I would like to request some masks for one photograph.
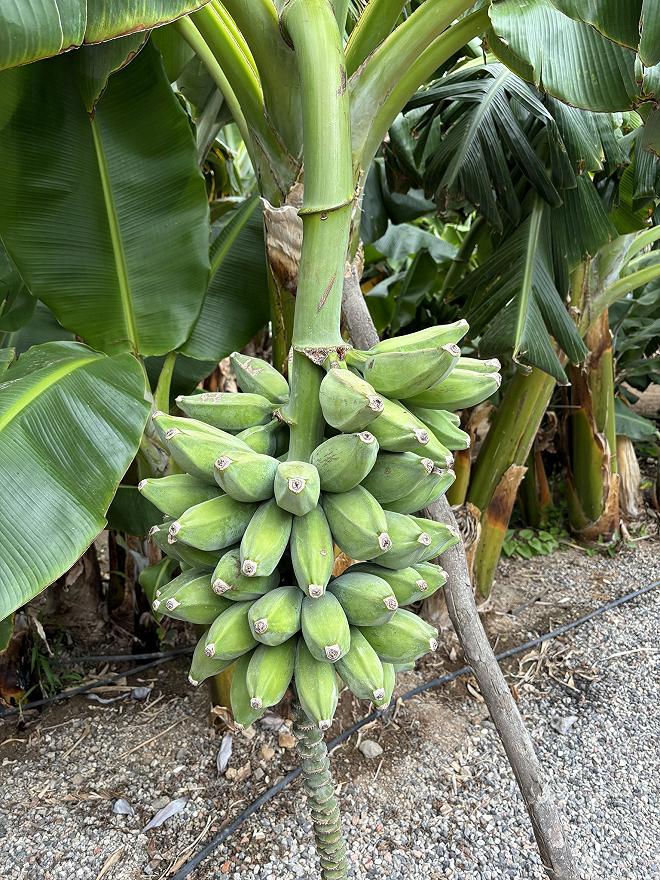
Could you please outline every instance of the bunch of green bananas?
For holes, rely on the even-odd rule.
[[[457,344],[468,328],[463,320],[379,343],[367,352],[349,349],[344,361],[329,363],[320,387],[320,403],[328,435],[305,462],[287,460],[288,429],[280,411],[290,395],[286,379],[265,361],[235,353],[231,357],[241,393],[200,393],[176,399],[186,418],[154,412],[154,424],[180,473],[140,482],[139,489],[166,517],[150,534],[163,552],[179,561],[181,574],[155,592],[154,608],[160,613],[208,627],[194,653],[189,679],[194,685],[234,664],[230,701],[237,724],[248,725],[281,700],[293,678],[300,703],[311,720],[324,730],[331,725],[338,699],[337,673],[354,694],[379,706],[390,703],[397,669],[408,668],[422,655],[437,648],[437,630],[405,607],[435,593],[446,581],[444,570],[430,562],[460,539],[449,527],[413,515],[440,497],[453,482],[451,451],[468,447],[469,439],[450,410],[475,404],[489,396],[499,385],[498,362],[461,358]],[[333,579],[336,546],[355,563]]]

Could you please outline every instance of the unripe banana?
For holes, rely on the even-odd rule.
[[[217,565],[211,577],[211,585],[214,593],[229,600],[238,601],[256,600],[278,585],[280,579],[277,570],[267,577],[247,577],[241,572],[240,549],[235,548],[224,555]]]
[[[228,600],[215,594],[212,590],[210,576],[208,572],[199,573],[198,569],[193,571],[198,573],[196,577],[190,578],[191,572],[183,572],[161,591],[159,597],[154,599],[153,606],[155,610],[171,618],[197,624],[211,624],[230,604]]]
[[[173,459],[180,468],[198,478],[215,485],[214,470],[214,463],[220,455],[228,453],[233,450],[239,450],[250,451],[248,446],[236,437],[209,427],[207,432],[195,429],[191,430],[183,428],[172,428],[167,431],[165,443]],[[181,419],[181,423],[194,420]]]
[[[295,637],[277,646],[259,645],[252,654],[246,676],[246,683],[252,709],[256,710],[277,705],[283,697],[291,681],[294,671],[297,642]]]
[[[425,391],[405,399],[404,403],[411,406],[434,409],[451,410],[457,410],[473,406],[487,399],[498,389],[501,383],[501,375],[497,373],[482,373],[464,369],[457,367],[447,378]]]
[[[230,357],[239,388],[244,392],[258,394],[275,403],[285,403],[289,397],[289,387],[285,378],[272,366],[264,360],[248,356],[234,351]]]
[[[257,504],[248,504],[237,501],[227,495],[221,496],[191,507],[169,525],[169,541],[179,541],[202,550],[220,550],[234,544],[242,538],[257,508]]]
[[[189,474],[174,474],[158,478],[149,478],[141,480],[137,487],[141,494],[162,512],[167,515],[175,518],[181,515],[186,509],[202,502],[218,496],[222,493],[207,483]]]
[[[334,559],[333,537],[325,514],[321,506],[317,505],[313,510],[303,516],[294,517],[291,533],[290,546],[291,560],[298,585],[310,598],[318,598],[323,594],[332,574]]]
[[[328,589],[339,601],[350,624],[354,626],[373,626],[388,622],[398,607],[396,596],[387,581],[371,573],[353,571],[352,567],[330,583]]]
[[[248,616],[248,620],[252,633],[256,640],[264,644],[272,646],[280,645],[289,639],[299,631],[301,623],[301,611],[303,595],[297,587],[284,586],[273,589],[252,604]]]
[[[387,706],[391,703],[395,685],[396,673],[394,665],[390,663],[382,662],[383,671],[384,689],[385,693],[382,702],[377,705]]]
[[[331,368],[321,382],[319,398],[324,418],[329,425],[344,432],[363,431],[383,410],[384,400],[368,382],[345,368],[336,366]]]
[[[188,546],[180,542],[170,543],[168,531],[169,523],[165,523],[161,525],[155,525],[149,530],[149,535],[154,544],[160,548],[162,552],[186,566],[212,571],[225,551],[207,551]]]
[[[226,432],[197,419],[172,415],[162,411],[155,411],[152,415],[152,420],[160,438],[167,442],[168,436],[177,432],[202,434],[208,437],[230,441],[234,439],[233,435]]]
[[[441,444],[450,450],[461,450],[470,448],[470,435],[460,429],[460,418],[444,410],[436,410],[419,407],[410,407],[410,411],[426,425]]]
[[[428,479],[419,485],[415,489],[398,499],[384,505],[385,509],[404,514],[412,514],[422,510],[439,499],[455,481],[455,472],[451,470],[444,470],[434,466],[433,470]]]
[[[363,481],[362,485],[383,505],[402,497],[428,481],[435,466],[431,459],[410,452],[406,453],[381,452],[378,454],[375,464],[371,471]]]
[[[176,402],[180,409],[190,416],[201,420],[217,428],[232,432],[238,432],[255,425],[265,424],[271,421],[277,405],[259,394],[224,392],[205,392],[203,393],[177,397]]]
[[[373,435],[366,430],[358,433],[342,434],[327,439],[314,450],[310,458],[311,463],[318,469],[321,490],[325,492],[346,492],[360,484],[371,470],[377,457],[379,446]]]
[[[251,699],[247,685],[247,674],[252,654],[245,654],[234,664],[230,693],[231,708],[235,723],[240,727],[247,728],[265,713],[265,708],[254,709],[251,704]]]
[[[357,627],[351,625],[350,632],[350,650],[344,657],[337,661],[336,667],[342,679],[352,692],[360,699],[372,701],[378,705],[382,705],[385,699],[385,692],[383,666],[379,657]]]
[[[423,529],[431,537],[431,542],[424,552],[419,561],[424,562],[435,558],[460,542],[460,535],[452,528],[442,523],[427,519],[413,516],[409,518],[415,521],[419,528]]]
[[[412,333],[380,341],[369,349],[369,353],[374,353],[396,351],[413,351],[419,348],[426,348],[458,343],[465,335],[469,328],[468,322],[462,319],[452,323],[426,328]]]
[[[350,647],[350,639],[349,624],[345,613],[339,601],[332,593],[327,592],[317,599],[303,598],[301,613],[301,627],[304,640],[312,656],[319,660],[333,663],[346,654]]]
[[[379,558],[379,564],[392,569],[399,569],[411,566],[422,559],[433,543],[432,537],[420,523],[426,524],[427,520],[416,521],[413,517],[388,511],[386,511],[387,528],[392,540],[393,547]]]
[[[164,604],[167,599],[187,584],[203,576],[210,577],[208,571],[200,568],[191,568],[190,570],[184,571],[169,581],[159,586],[154,592],[154,600],[152,604],[153,610],[162,613]]]
[[[274,480],[274,488],[275,496],[278,506],[284,510],[297,516],[303,516],[317,506],[320,494],[320,484],[318,471],[312,463],[300,461],[287,461],[279,463]]]
[[[437,566],[423,563],[396,570],[389,570],[379,565],[366,563],[353,567],[348,571],[355,569],[362,571],[369,571],[386,581],[396,597],[399,606],[405,606],[429,597],[439,589],[446,581],[446,574]]]
[[[230,666],[235,660],[220,660],[207,657],[205,651],[206,640],[208,631],[206,631],[199,640],[196,645],[193,655],[190,669],[188,679],[193,686],[197,686],[210,677],[218,674]]]
[[[331,725],[336,709],[339,695],[334,664],[317,660],[313,657],[306,645],[304,640],[301,636],[298,640],[294,674],[295,685],[299,701],[305,713],[321,730],[327,730]]]
[[[322,503],[334,540],[345,553],[355,560],[365,560],[380,556],[391,548],[393,542],[387,532],[387,522],[385,513],[381,506],[371,494],[360,485],[342,494],[328,493],[323,495]]]
[[[381,353],[348,351],[346,358],[347,363],[358,368],[366,381],[370,383],[379,393],[395,399],[403,398],[427,389],[448,376],[459,360],[461,350],[454,344],[447,344],[440,347],[432,347],[407,351],[379,352]]]
[[[437,639],[438,631],[415,614],[404,609],[398,609],[391,620],[387,623],[376,627],[365,627],[361,628],[362,633],[383,662],[398,664],[411,663],[430,651],[437,651],[438,644]]]
[[[457,368],[474,373],[489,374],[500,372],[501,368],[501,363],[497,358],[485,359],[481,359],[469,357],[460,357],[457,364]]]
[[[279,507],[275,498],[262,503],[257,509],[244,532],[240,548],[242,573],[249,577],[271,575],[280,561],[289,541],[292,523],[292,515]]]
[[[251,606],[250,602],[229,603],[229,607],[214,620],[208,631],[205,644],[205,650],[207,657],[221,659],[232,659],[240,656],[255,647],[257,643],[252,634],[248,620],[248,613]]]
[[[222,455],[216,460],[214,467],[215,479],[222,489],[231,497],[238,501],[247,502],[257,502],[267,500],[273,496],[275,476],[279,465],[277,459],[270,456],[252,452],[233,451]]]
[[[236,439],[240,439],[255,452],[276,457],[288,448],[288,427],[278,419],[274,419],[266,424],[248,428],[236,435]]]

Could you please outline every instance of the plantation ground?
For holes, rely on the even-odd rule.
[[[164,879],[296,762],[288,730],[261,726],[247,735],[234,732],[229,767],[220,775],[215,760],[227,729],[219,718],[210,726],[204,690],[187,688],[183,662],[101,696],[122,698],[106,704],[80,699],[53,707],[23,725],[7,721],[0,725],[0,876],[6,880],[136,880],[142,878]],[[657,769],[660,740],[660,590],[509,662],[506,670],[545,767],[552,772],[574,836],[585,878],[637,880],[660,877],[660,778]],[[464,679],[399,707],[393,719],[377,722],[361,734],[384,750],[374,758],[364,757],[357,736],[333,753],[356,878],[539,880],[543,876],[522,803],[473,679]],[[638,586],[660,578],[660,542],[645,539],[612,559],[573,549],[529,562],[501,563],[494,607],[486,616],[488,630],[500,649],[552,628]],[[192,876],[197,880],[318,878],[302,791],[295,785],[253,817]],[[400,677],[398,692],[461,664],[454,637],[447,633],[443,650],[420,670]],[[141,831],[159,809],[174,798],[188,798],[185,808],[157,829]],[[345,725],[361,708],[345,696],[339,722]],[[135,809],[132,816],[114,815],[111,806],[122,797]],[[131,700],[130,687],[152,686],[148,702]]]

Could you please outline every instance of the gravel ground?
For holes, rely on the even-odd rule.
[[[211,727],[206,719],[204,691],[183,691],[181,671],[173,680],[165,670],[139,684],[153,687],[147,703],[126,698],[105,706],[80,700],[50,710],[26,725],[0,724],[0,876],[5,880],[133,880],[168,877],[225,823],[296,763],[287,729],[265,729],[233,734],[233,751],[227,768],[220,774],[215,762],[226,728],[218,718]],[[660,591],[656,591],[513,661],[506,671],[545,766],[552,774],[576,844],[584,880],[639,880],[660,877],[660,639]],[[355,878],[539,880],[543,875],[522,802],[474,682],[466,680],[403,705],[388,723],[379,721],[333,754]],[[660,576],[660,544],[648,541],[615,558],[593,557],[574,551],[523,564],[509,562],[501,568],[497,602],[486,620],[492,636],[517,642]],[[281,880],[318,878],[302,791],[295,785],[251,819],[193,875],[194,880]],[[144,831],[146,823],[169,801],[187,797],[185,808],[157,829]],[[113,815],[112,806],[117,798],[125,798],[136,812],[131,816]],[[403,679],[401,691],[430,675],[428,669]],[[364,740],[377,744],[372,759],[363,756]]]

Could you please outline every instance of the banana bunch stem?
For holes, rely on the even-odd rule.
[[[293,732],[298,742],[297,747],[302,767],[302,777],[312,817],[317,851],[320,859],[322,880],[346,880],[348,870],[346,845],[342,829],[339,805],[334,792],[334,783],[329,767],[329,759],[323,733],[307,716],[297,703],[294,707],[294,719]]]

